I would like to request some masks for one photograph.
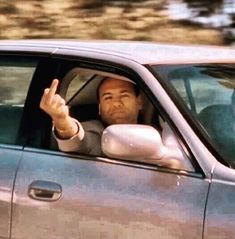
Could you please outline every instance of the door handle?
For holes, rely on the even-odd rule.
[[[28,196],[33,199],[37,200],[46,201],[58,201],[62,194],[62,187],[58,184],[53,182],[47,181],[35,180],[29,185],[28,192]]]

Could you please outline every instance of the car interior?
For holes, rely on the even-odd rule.
[[[66,100],[67,105],[69,105],[70,115],[75,118],[81,122],[92,120],[98,120],[99,118],[97,96],[97,88],[101,81],[106,77],[113,77],[118,79],[129,80],[127,77],[121,76],[116,74],[95,70],[81,68],[75,67],[68,72],[60,82],[59,94]],[[156,128],[161,130],[161,124],[163,121],[159,114],[145,94],[141,92],[144,104],[144,106],[140,113],[139,118],[139,124],[145,124],[150,125]],[[57,149],[57,145],[53,136],[51,137],[50,149]]]
[[[67,72],[60,82],[58,92],[65,100],[70,109],[70,115],[80,121],[80,122],[99,119],[97,96],[97,88],[101,81],[106,77],[111,77],[126,80],[130,80],[129,78],[117,74],[96,70],[75,67]],[[5,105],[0,105],[0,114],[5,117],[1,117],[0,140],[2,137],[2,142],[9,144],[17,144],[16,140],[18,135],[24,134],[25,131],[20,132],[19,127],[22,119],[21,118],[23,111],[23,106]],[[166,138],[169,138],[172,143],[172,135],[176,144],[182,143],[169,127],[167,123],[163,119],[158,109],[152,103],[146,94],[141,90],[142,99],[144,104],[139,116],[139,124],[154,126],[162,136],[163,142],[165,136],[165,142],[170,141]],[[39,109],[38,109],[41,115],[40,122],[32,125],[36,125],[35,131],[41,136],[39,138],[35,133],[29,140],[37,147],[58,151],[58,147],[51,130],[51,119]],[[184,158],[187,163],[188,161],[189,155],[186,149]],[[185,168],[191,171],[193,170],[191,166],[186,166]],[[27,115],[31,113],[28,111]]]
[[[0,142],[4,142],[6,144],[15,144],[20,124],[21,117],[23,112],[23,108],[22,106],[8,105],[0,105]]]
[[[76,67],[67,72],[64,77],[60,83],[60,88],[58,93],[65,99],[67,104],[70,108],[70,115],[75,118],[79,120],[80,122],[99,119],[97,96],[97,88],[102,80],[106,77],[111,77],[126,80],[130,80],[129,78],[119,75],[111,73],[101,71],[97,70],[93,70]],[[139,115],[139,123],[142,124],[149,125],[157,129],[162,136],[166,144],[170,142],[171,145],[173,141],[178,145],[182,144],[181,140],[178,139],[165,121],[164,121],[159,112],[153,105],[150,100],[142,90],[141,93],[144,105]],[[190,156],[185,147],[183,147],[185,152],[183,158],[185,164],[184,169],[194,171],[194,170],[189,161]],[[53,136],[51,136],[50,149],[58,150],[57,145]]]
[[[202,111],[198,114],[198,118],[203,127],[217,148],[218,148],[222,155],[234,165],[234,144],[235,140],[233,127],[234,121],[234,116],[232,111],[232,107],[234,107],[234,103],[232,99],[230,104],[218,104],[210,105],[201,110]],[[230,98],[234,98],[235,94],[235,90],[233,90],[232,97]]]
[[[85,121],[93,119],[99,119],[98,109],[97,94],[96,90],[101,81],[106,77],[113,77],[118,79],[129,80],[129,79],[123,76],[118,75],[111,73],[104,72],[95,70],[91,70],[79,68],[74,68],[66,74],[61,83],[59,92],[61,96],[65,98],[67,103],[69,106],[71,115],[81,121]],[[143,92],[141,92],[144,102],[144,106],[140,113],[140,123],[145,124],[157,126],[157,121],[160,119],[156,119],[156,113],[153,106],[150,101]],[[72,84],[76,77],[80,75],[84,75],[84,72],[90,75],[90,78],[83,83],[79,82],[75,85]],[[71,90],[73,91],[71,95]]]

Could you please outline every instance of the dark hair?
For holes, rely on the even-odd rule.
[[[107,79],[111,79],[111,77],[104,77],[101,81],[97,87],[96,92],[97,101],[99,102],[99,90],[102,85]],[[133,86],[136,97],[137,96],[140,94],[140,90],[138,86],[134,83],[129,82],[133,85]]]

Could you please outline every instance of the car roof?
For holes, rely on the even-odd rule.
[[[176,44],[157,43],[151,42],[130,41],[108,40],[85,40],[81,41],[75,40],[57,40],[0,40],[0,51],[4,51],[6,49],[16,50],[22,48],[26,51],[32,51],[41,49],[42,53],[46,48],[50,49],[51,53],[56,53],[56,50],[61,49],[79,51],[87,51],[97,53],[101,53],[121,57],[135,61],[141,64],[164,64],[171,63],[169,64],[180,63],[209,63],[217,62],[221,63],[230,62],[235,62],[235,48],[220,46]]]

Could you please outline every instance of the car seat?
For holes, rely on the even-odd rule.
[[[231,105],[227,104],[218,104],[216,105],[211,105],[205,108],[199,113],[198,118],[204,129],[207,133],[218,150],[222,155],[228,159],[230,159],[234,158],[235,148],[235,135],[233,129],[233,124],[235,120],[234,115],[233,117]]]
[[[23,107],[8,105],[1,105],[0,108],[0,143],[11,144],[15,144],[17,139],[18,132],[20,124],[23,111]]]

